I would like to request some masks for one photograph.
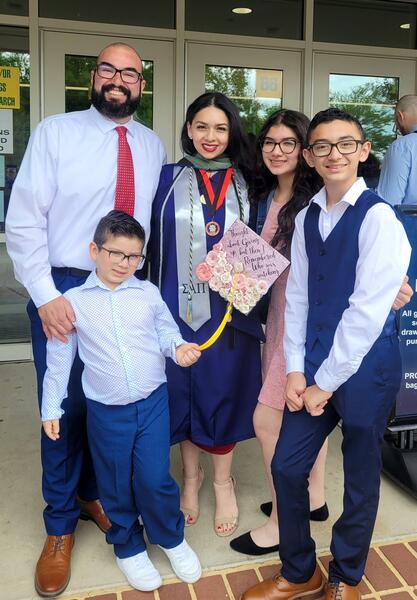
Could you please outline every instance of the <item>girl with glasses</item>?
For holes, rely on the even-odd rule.
[[[321,186],[321,181],[314,171],[308,167],[302,156],[302,149],[305,144],[309,120],[304,114],[291,110],[281,110],[271,115],[264,124],[258,136],[256,147],[256,162],[253,185],[250,190],[251,208],[251,224],[259,235],[289,258],[295,217]],[[285,292],[288,274],[288,270],[273,284],[266,323],[266,340],[262,357],[263,384],[253,418],[256,435],[261,445],[265,468],[273,501],[261,505],[261,510],[270,517],[263,525],[232,540],[230,544],[235,551],[251,555],[260,555],[279,550],[279,540],[277,506],[270,466],[279,434],[285,405],[284,396],[286,378],[283,347]],[[324,498],[324,474],[326,451],[326,444],[322,449],[312,470],[310,480],[310,494],[311,520],[325,520],[328,516],[328,510]]]

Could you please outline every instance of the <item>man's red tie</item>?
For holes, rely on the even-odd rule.
[[[115,128],[119,136],[118,145],[117,180],[115,198],[115,209],[125,212],[133,217],[135,204],[135,188],[133,162],[130,146],[126,138],[127,129],[123,126],[119,126]]]

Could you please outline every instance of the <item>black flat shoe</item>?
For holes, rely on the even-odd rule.
[[[322,522],[327,520],[329,516],[329,512],[328,507],[326,502],[324,505],[310,512],[310,520],[313,521],[318,521]]]
[[[269,517],[271,515],[272,511],[272,502],[270,501],[271,502],[266,502],[261,504],[260,506],[260,510],[267,516]]]
[[[230,545],[232,549],[240,553],[248,555],[257,556],[264,555],[270,553],[279,551],[279,544],[268,547],[261,547],[256,544],[253,540],[249,532],[248,532],[230,541]]]
[[[323,506],[316,509],[310,512],[310,520],[315,521],[325,521],[329,518],[329,513],[327,504],[326,502]],[[268,502],[260,504],[260,509],[265,515],[269,517],[272,511],[272,502]]]

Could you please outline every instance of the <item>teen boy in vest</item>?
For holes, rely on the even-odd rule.
[[[279,575],[250,589],[242,596],[243,600],[290,600],[302,596],[310,600],[326,593],[326,600],[360,600],[358,585],[363,575],[378,506],[381,463],[381,444],[387,420],[400,384],[401,368],[395,317],[391,307],[409,265],[410,247],[405,232],[390,206],[366,187],[363,179],[357,177],[358,164],[366,159],[371,148],[357,119],[337,109],[328,109],[317,114],[310,123],[305,160],[322,176],[325,185],[297,216],[292,247],[292,261],[287,290],[284,343],[287,369],[286,407],[281,433],[271,467],[278,498],[282,568]],[[342,419],[344,476],[345,482],[343,513],[333,527],[331,549],[333,559],[329,568],[329,582],[326,586],[315,557],[315,544],[310,534],[309,517],[308,476],[323,442]]]

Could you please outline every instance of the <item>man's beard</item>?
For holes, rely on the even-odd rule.
[[[111,119],[128,117],[135,113],[139,105],[140,99],[140,94],[136,97],[132,97],[130,89],[121,85],[117,86],[110,84],[103,85],[100,91],[95,90],[94,83],[91,92],[91,100],[94,107],[103,115]],[[126,99],[123,103],[115,99],[113,100],[106,100],[105,93],[110,91],[113,89],[117,89],[121,91],[126,95]]]

